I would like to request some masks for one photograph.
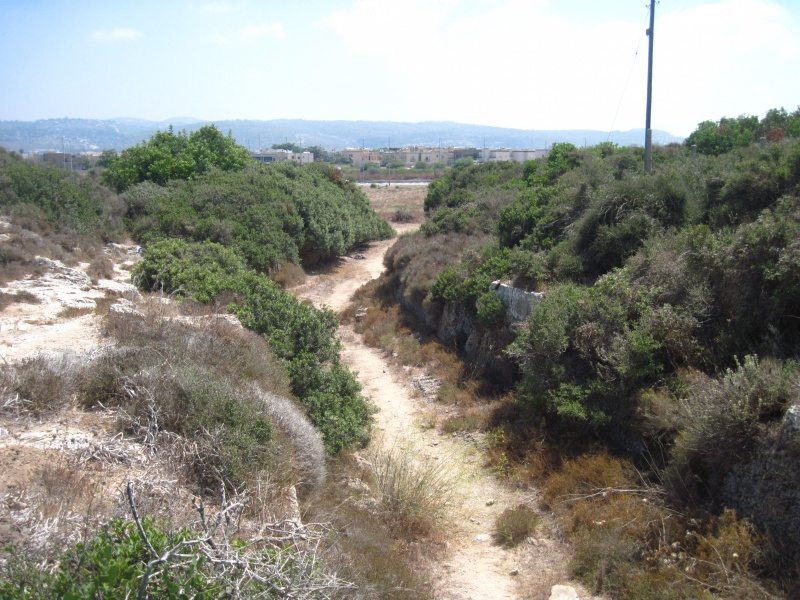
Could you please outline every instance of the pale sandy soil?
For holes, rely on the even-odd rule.
[[[486,467],[482,456],[480,436],[454,436],[442,434],[428,425],[435,421],[436,406],[421,398],[411,383],[412,376],[424,375],[411,369],[399,370],[391,366],[381,351],[365,345],[351,325],[343,325],[338,332],[344,344],[343,361],[357,373],[364,391],[380,409],[376,416],[376,433],[373,444],[379,444],[388,449],[398,446],[410,448],[420,461],[443,461],[451,469],[455,485],[454,500],[444,525],[448,549],[443,560],[430,566],[436,597],[442,600],[503,599],[548,599],[552,585],[566,582],[567,547],[550,533],[548,519],[544,518],[535,535],[517,548],[508,550],[494,543],[491,535],[495,519],[506,509],[522,504],[537,506],[537,491],[514,489],[497,480]],[[337,264],[307,278],[306,282],[294,290],[300,297],[339,311],[343,310],[356,290],[383,271],[382,257],[393,241],[371,243],[362,252],[364,259],[343,258]],[[403,195],[403,189],[367,188],[366,192],[386,217],[399,205],[408,206],[419,216],[425,188],[416,188]],[[395,226],[401,233],[419,227],[417,223]],[[593,597],[577,585],[570,582],[584,599]]]

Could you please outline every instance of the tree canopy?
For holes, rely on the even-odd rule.
[[[249,158],[249,153],[244,147],[237,145],[230,132],[226,137],[213,125],[207,125],[188,135],[185,130],[175,133],[171,127],[166,131],[159,131],[147,141],[125,150],[118,156],[107,157],[107,168],[103,175],[103,182],[117,191],[121,192],[138,183],[150,181],[162,186],[171,180],[180,179],[187,180],[215,168],[225,171],[238,171],[244,168]]]

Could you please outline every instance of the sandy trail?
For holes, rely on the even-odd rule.
[[[365,345],[351,325],[342,325],[338,332],[343,342],[342,361],[357,373],[364,391],[381,410],[376,416],[376,427],[380,432],[373,441],[390,449],[396,445],[413,448],[419,460],[447,461],[453,468],[456,481],[455,500],[447,525],[449,551],[443,563],[431,565],[436,588],[436,597],[446,600],[487,599],[514,599],[523,597],[518,588],[518,575],[529,560],[530,546],[508,551],[492,543],[490,534],[495,518],[506,508],[514,506],[526,500],[523,493],[507,489],[492,477],[482,465],[481,454],[476,442],[441,434],[434,429],[424,427],[425,409],[431,407],[411,385],[410,374],[391,367],[381,351]],[[345,258],[322,273],[310,275],[305,283],[294,290],[300,297],[339,311],[346,307],[354,291],[383,271],[383,256],[394,240],[372,243],[362,252],[364,259]],[[413,230],[417,225],[405,225],[400,231]]]

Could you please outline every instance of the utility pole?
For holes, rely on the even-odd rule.
[[[648,67],[647,92],[646,121],[645,153],[644,162],[644,170],[646,175],[652,174],[652,137],[651,118],[652,96],[653,47],[654,45],[654,15],[656,0],[651,0],[650,5],[650,25],[647,33],[649,40]]]

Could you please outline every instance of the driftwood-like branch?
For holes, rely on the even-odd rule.
[[[182,541],[158,554],[148,539],[136,508],[132,483],[127,484],[128,503],[135,523],[152,556],[145,568],[137,597],[141,600],[147,597],[148,587],[159,574],[164,565],[170,565],[171,573],[186,567],[201,555],[212,568],[211,576],[229,590],[233,598],[270,598],[275,596],[294,599],[309,598],[332,599],[334,592],[356,589],[354,585],[321,568],[320,552],[322,546],[324,526],[317,524],[300,524],[292,518],[264,524],[258,538],[247,540],[244,545],[232,543],[232,536],[236,534],[238,521],[246,506],[246,498],[239,492],[229,499],[222,486],[220,509],[211,517],[202,499],[193,502],[199,517],[200,530],[195,538]]]

